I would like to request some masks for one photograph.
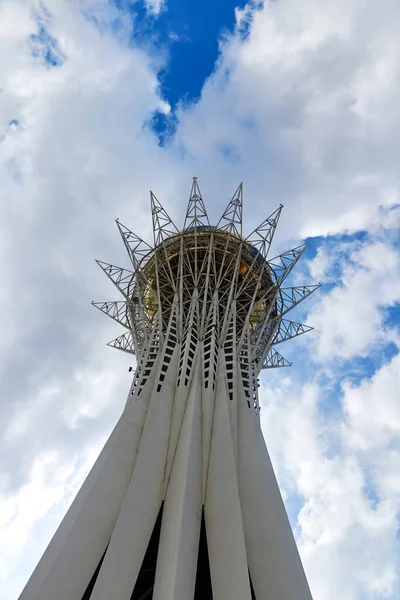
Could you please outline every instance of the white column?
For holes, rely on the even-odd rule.
[[[199,359],[194,367],[194,372],[185,413],[165,499],[159,547],[153,600],[191,600],[194,596],[202,506],[201,465],[201,391],[198,366]]]
[[[224,376],[224,360],[222,359],[219,369],[212,435],[210,460],[206,493],[205,509],[205,522],[207,535],[213,595],[214,600],[251,600],[247,562],[236,470],[228,406],[228,400]]]
[[[239,427],[239,483],[243,520],[250,574],[256,598],[272,600],[312,600],[311,595],[276,479],[260,427],[254,417],[253,411],[248,408],[242,386],[238,385]],[[242,399],[240,391],[242,387]]]
[[[132,478],[113,532],[109,546],[92,593],[91,600],[130,600],[134,587],[157,517],[161,505],[165,470],[168,439],[178,359],[178,345],[175,349],[161,392],[157,392],[158,379],[156,379],[143,433]]]
[[[188,401],[188,389],[183,386],[179,386],[176,390],[174,399],[173,410],[171,421],[171,425],[168,444],[167,462],[166,469],[166,476],[165,487],[170,476],[175,454],[176,453],[178,441]]]
[[[132,475],[152,387],[154,375],[148,381],[139,398],[132,398],[128,403],[120,419],[81,488],[23,591],[19,600],[75,600],[82,596],[108,544]]]

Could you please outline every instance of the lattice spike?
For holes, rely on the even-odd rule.
[[[268,254],[279,220],[283,208],[282,204],[253,231],[245,240],[254,248],[256,248],[259,254],[266,258]]]
[[[310,295],[322,285],[320,283],[315,285],[280,288],[280,292],[277,298],[278,307],[280,316],[283,316],[291,310]]]
[[[96,260],[97,263],[100,267],[114,284],[121,293],[129,300],[129,291],[133,289],[134,273],[131,271],[106,263],[102,261]]]
[[[218,229],[224,230],[242,236],[242,209],[243,189],[243,185],[241,182],[232,198],[228,204],[222,216],[217,225]]]
[[[167,213],[152,191],[150,191],[151,206],[153,227],[154,243],[156,248],[164,239],[179,232],[172,220]]]
[[[292,366],[292,363],[286,359],[278,352],[272,348],[270,348],[267,353],[263,364],[262,369],[266,369],[286,367]]]
[[[268,261],[267,261],[269,266],[274,273],[278,284],[280,285],[287,277],[302,255],[305,251],[309,243],[305,243],[286,252],[281,254]]]
[[[272,343],[273,346],[294,338],[299,336],[314,329],[312,327],[285,319],[281,319],[278,329]]]
[[[127,315],[127,301],[94,302],[92,301],[92,305],[111,318],[115,321],[128,329],[132,328],[131,327]]]
[[[207,213],[197,181],[197,177],[193,177],[193,181],[184,224],[184,230],[198,229],[202,227],[209,227],[210,225]]]
[[[126,332],[113,340],[107,343],[107,346],[121,350],[135,356],[135,352],[133,338],[131,332]]]
[[[135,270],[138,268],[140,262],[152,249],[150,245],[138,236],[125,226],[117,219],[116,223],[123,241]]]

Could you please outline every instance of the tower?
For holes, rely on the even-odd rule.
[[[154,244],[153,248],[117,220],[117,224],[132,265],[130,270],[97,261],[121,294],[123,301],[93,303],[127,330],[108,345],[135,355],[137,366],[124,411],[79,492],[20,596],[21,600],[311,600],[311,596],[260,427],[260,409],[258,399],[258,377],[261,369],[290,366],[288,362],[274,347],[312,328],[286,319],[287,313],[319,286],[285,287],[285,281],[307,246],[302,245],[269,260],[268,254],[282,209],[282,205],[245,238],[242,234],[242,185],[237,189],[217,225],[211,227],[196,178],[194,178],[183,228],[179,231],[155,196],[151,193]]]

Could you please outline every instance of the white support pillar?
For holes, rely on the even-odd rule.
[[[75,600],[82,597],[89,582],[110,540],[126,492],[130,482],[135,463],[155,374],[155,372],[149,379],[139,398],[131,398],[116,426],[36,568],[21,595],[19,600]]]
[[[178,359],[178,345],[174,352],[171,363],[161,392],[157,392],[158,380],[156,379],[133,475],[114,529],[108,549],[91,596],[91,600],[130,600],[139,571],[161,506],[166,462],[167,449]]]
[[[218,378],[213,425],[210,458],[205,506],[205,521],[207,536],[213,594],[213,600],[251,600],[251,595],[238,487],[235,462],[228,406],[228,400],[224,376],[224,361],[222,358]]]
[[[238,386],[239,404],[239,482],[241,503],[249,569],[256,598],[262,600],[265,596],[265,590],[268,590],[268,600],[312,600],[311,595],[284,505],[269,456],[260,427],[254,417],[254,410],[248,409],[243,390]]]
[[[176,451],[164,505],[153,600],[186,600],[194,597],[202,507],[201,464],[201,395],[199,361],[199,356],[194,371],[194,375],[190,389],[183,422]]]

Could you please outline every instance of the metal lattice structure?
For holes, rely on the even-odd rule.
[[[109,342],[109,346],[134,354],[140,366],[149,350],[153,336],[159,337],[160,347],[165,338],[172,311],[176,311],[178,339],[182,339],[190,321],[199,341],[204,340],[214,322],[217,345],[225,347],[230,324],[234,322],[235,336],[232,345],[236,356],[240,358],[245,353],[248,361],[254,407],[258,407],[256,380],[261,370],[292,365],[274,349],[276,345],[310,331],[311,327],[287,320],[283,317],[318,288],[320,284],[297,287],[282,287],[285,281],[306,249],[305,243],[271,259],[268,256],[283,205],[279,207],[245,238],[242,234],[242,217],[243,185],[239,186],[226,208],[217,226],[211,226],[196,178],[194,177],[182,230],[180,231],[151,191],[151,201],[154,247],[150,246],[117,220],[118,227],[133,267],[131,271],[97,260],[99,265],[125,298],[123,302],[93,302],[94,306],[128,329],[126,333]]]
[[[99,261],[99,265],[122,295],[122,300],[92,304],[123,327],[125,332],[108,345],[136,356],[137,365],[124,411],[77,496],[22,593],[20,600],[311,600],[311,595],[260,427],[258,379],[261,370],[291,366],[275,347],[312,329],[286,318],[287,314],[319,286],[285,287],[285,282],[306,249],[304,244],[271,259],[268,255],[281,213],[282,205],[245,238],[242,231],[242,184],[236,191],[216,226],[211,226],[197,181],[194,177],[182,231],[178,229],[152,192],[153,247],[118,221],[117,225],[131,262],[130,270]]]

